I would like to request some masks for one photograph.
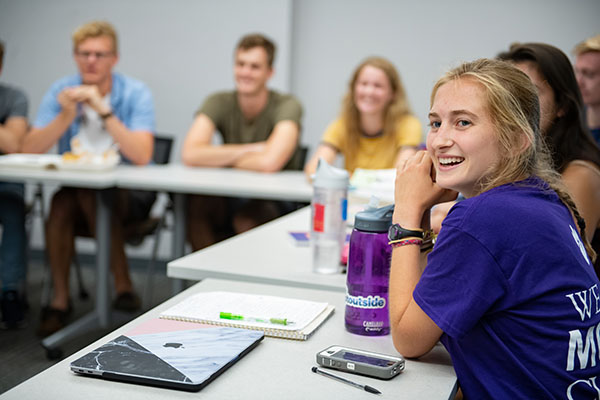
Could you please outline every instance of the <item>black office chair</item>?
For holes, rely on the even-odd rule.
[[[300,145],[298,151],[299,155],[298,157],[300,161],[300,165],[299,170],[303,170],[306,163],[307,155],[308,155],[309,147],[304,145]]]
[[[303,171],[307,158],[308,155],[309,147],[304,145],[299,145],[298,150],[298,156],[299,162],[297,170]],[[296,201],[294,202],[289,202],[292,207],[288,212],[294,211],[304,207],[310,203],[306,202]]]
[[[125,227],[125,233],[126,243],[136,247],[141,244],[146,236],[153,234],[160,224],[161,217],[149,217],[146,220],[140,221]],[[153,159],[154,164],[161,165],[169,164],[173,141],[173,137],[159,136],[155,136]]]

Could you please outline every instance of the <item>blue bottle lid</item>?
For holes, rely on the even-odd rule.
[[[378,208],[369,208],[356,214],[354,225],[355,229],[370,232],[387,232],[392,222],[392,218],[394,210],[394,204]]]

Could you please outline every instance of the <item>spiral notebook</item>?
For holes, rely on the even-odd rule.
[[[230,292],[204,292],[189,297],[160,314],[160,318],[215,325],[265,331],[265,336],[299,340],[307,340],[314,332],[334,311],[334,306],[327,303],[264,295],[246,294]]]

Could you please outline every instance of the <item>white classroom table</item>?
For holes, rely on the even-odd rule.
[[[64,186],[92,189],[96,189],[96,227],[97,249],[96,262],[97,266],[96,277],[96,299],[94,311],[77,320],[61,330],[43,339],[42,344],[47,350],[52,351],[73,337],[97,327],[108,328],[110,321],[109,290],[108,281],[109,276],[110,244],[110,234],[111,206],[112,200],[109,189],[116,186],[116,176],[115,171],[101,172],[38,169],[29,167],[2,166],[0,170],[0,181],[7,181],[40,184],[57,184]]]
[[[313,273],[312,268],[312,253],[310,247],[298,247],[289,237],[289,231],[308,231],[310,224],[310,206],[304,208],[204,249],[167,263],[167,275],[172,278],[192,280],[200,280],[206,278],[216,278],[252,282],[344,292],[346,291],[346,275],[341,273],[329,275]]]
[[[368,337],[347,333],[344,327],[344,296],[336,292],[207,279],[199,283],[78,352],[3,394],[1,400],[55,399],[68,400],[125,399],[129,400],[180,399],[200,398],[225,400],[232,399],[329,399],[334,398],[350,400],[383,398],[392,399],[452,399],[455,393],[456,377],[449,355],[441,345],[436,345],[432,351],[418,360],[407,360],[405,371],[398,376],[388,381],[333,371],[337,375],[377,388],[383,394],[377,396],[311,372],[311,367],[316,365],[316,353],[334,344],[394,355],[395,351],[390,336]],[[257,347],[199,392],[193,393],[103,380],[75,375],[69,370],[69,363],[110,340],[130,330],[141,322],[158,316],[160,312],[197,292],[221,290],[263,294],[327,302],[337,307],[332,315],[306,342],[266,337]]]

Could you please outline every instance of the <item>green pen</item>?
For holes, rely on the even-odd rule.
[[[268,318],[246,317],[240,315],[227,312],[220,312],[219,316],[221,319],[236,320],[240,320],[253,322],[268,323],[282,325],[290,325],[294,323],[286,319],[288,318]]]

